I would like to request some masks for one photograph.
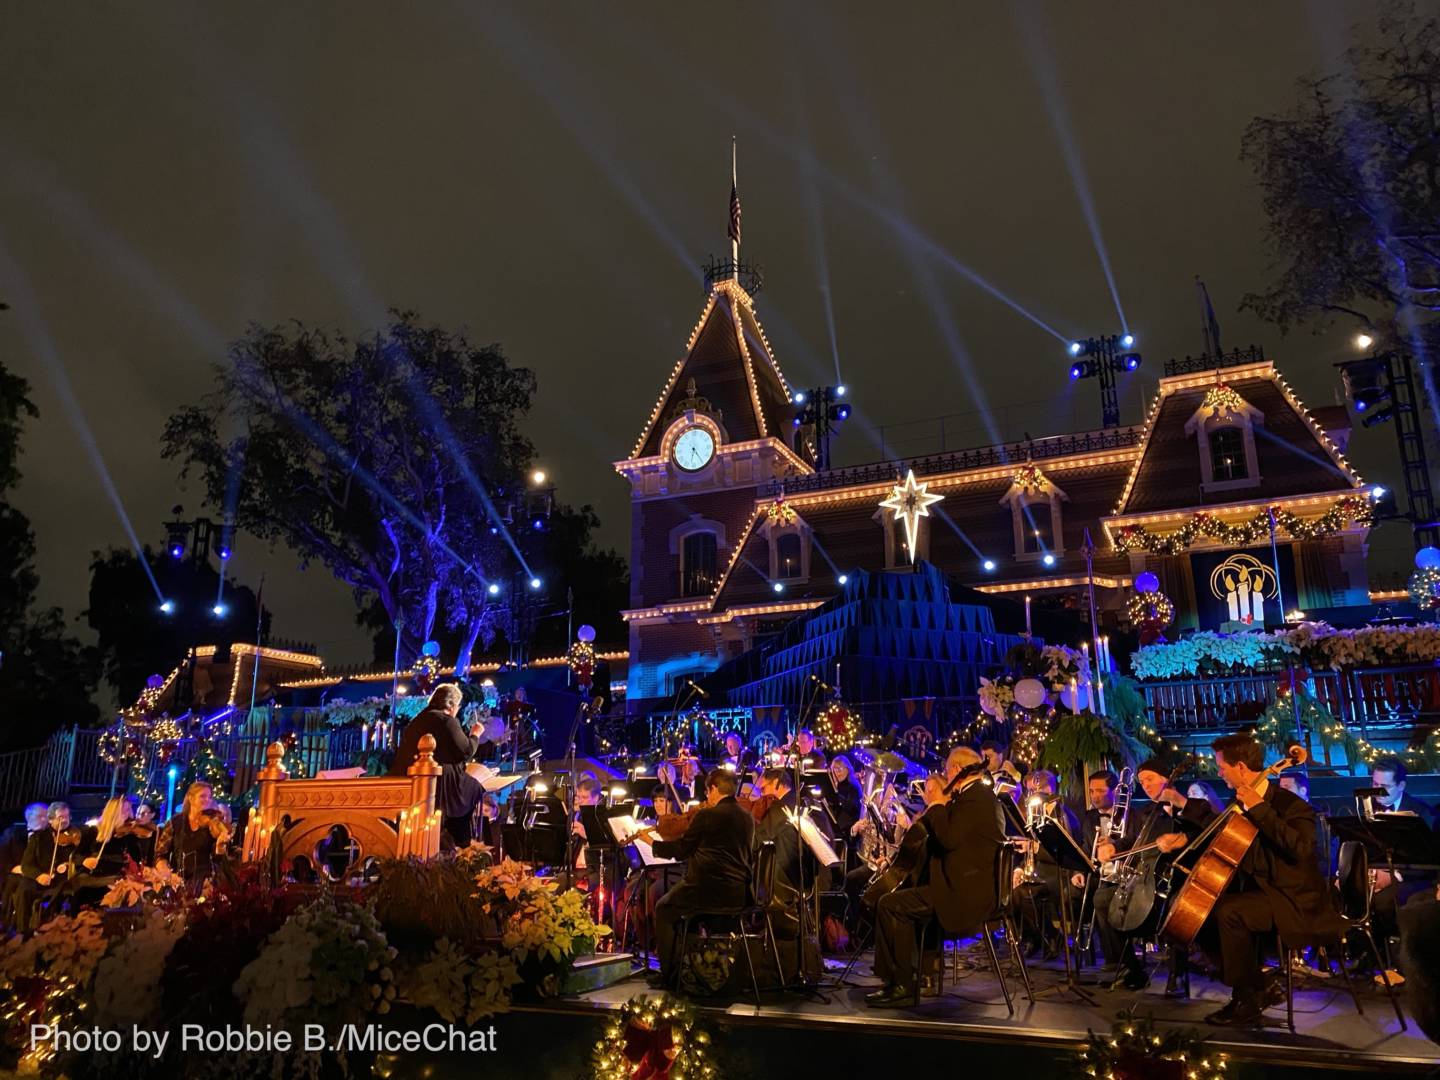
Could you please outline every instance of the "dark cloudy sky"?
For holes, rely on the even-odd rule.
[[[1258,195],[1236,153],[1249,118],[1289,107],[1298,75],[1337,68],[1355,22],[1374,18],[1369,2],[1126,3],[511,4],[11,4],[0,44],[0,300],[0,357],[32,381],[43,416],[28,435],[18,502],[37,528],[45,599],[80,612],[91,550],[128,541],[99,468],[102,463],[139,537],[158,545],[169,506],[200,507],[156,449],[165,416],[209,387],[210,366],[247,322],[295,319],[361,330],[393,304],[498,343],[541,380],[531,431],[565,498],[599,507],[609,543],[626,544],[625,486],[609,465],[628,451],[700,309],[697,263],[724,250],[731,134],[739,137],[745,252],[766,266],[759,312],[791,382],[833,380],[837,360],[858,409],[836,453],[844,461],[878,459],[877,426],[943,414],[952,446],[1096,425],[1094,385],[1068,386],[1060,336],[1118,330],[1119,316],[1094,240],[1102,239],[1122,310],[1146,353],[1147,371],[1125,384],[1128,422],[1164,358],[1202,350],[1193,275],[1206,277],[1228,344],[1263,343],[1312,403],[1331,401],[1341,335],[1289,337],[1236,310],[1241,295],[1267,281]],[[322,569],[242,544],[232,569],[252,585],[264,568],[277,634],[316,640],[332,663],[366,656],[347,593]],[[1356,458],[1371,477],[1392,478],[1393,438],[1384,430],[1359,437]]]

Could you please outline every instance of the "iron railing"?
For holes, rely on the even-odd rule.
[[[1262,348],[1251,345],[1242,351],[1238,347],[1229,353],[1221,353],[1217,356],[1203,355],[1196,357],[1187,356],[1164,361],[1164,376],[1173,376],[1208,372],[1220,369],[1264,362],[1266,358]]]
[[[1139,426],[1058,436],[968,449],[907,459],[881,462],[777,480],[762,488],[761,497],[799,494],[845,487],[894,482],[902,465],[921,476],[1023,463],[1032,460],[1039,460],[1134,447],[1140,443],[1144,430]]]

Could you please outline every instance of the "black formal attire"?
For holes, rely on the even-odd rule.
[[[849,845],[853,844],[851,829],[860,820],[862,796],[859,787],[848,777],[835,787],[835,794],[826,800],[833,820],[834,836]]]
[[[482,784],[465,772],[465,765],[473,759],[478,747],[478,740],[462,728],[458,718],[432,706],[419,713],[406,728],[401,738],[391,770],[391,775],[405,775],[418,758],[420,739],[427,733],[435,738],[434,760],[442,767],[437,792],[437,805],[442,817],[442,827],[457,847],[466,847],[472,839],[472,815],[483,795]]]
[[[23,822],[7,830],[3,862],[0,872],[4,879],[0,881],[0,920],[7,926],[14,927],[18,924],[19,909],[18,898],[23,895],[33,896],[34,883],[32,879],[26,877],[22,871],[22,862],[31,834]]]
[[[1416,898],[1434,897],[1437,878],[1436,871],[1402,870],[1397,871],[1401,880],[1394,880],[1383,888],[1376,891],[1372,900],[1372,908],[1377,928],[1384,938],[1398,934],[1398,910]],[[1435,808],[1410,796],[1407,791],[1393,807],[1377,807],[1377,810],[1414,813],[1433,833],[1437,827],[1437,812]],[[1372,869],[1388,869],[1382,865],[1375,865]]]
[[[13,868],[21,863],[28,843],[29,831],[25,822],[18,822],[8,827],[0,837],[0,873],[7,873]]]
[[[1216,816],[1208,801],[1193,798],[1178,812],[1169,803],[1147,803],[1132,810],[1123,835],[1115,844],[1117,853],[1122,853],[1141,843],[1148,844],[1167,834],[1182,833],[1192,842]],[[1115,891],[1115,884],[1101,883],[1095,892],[1095,927],[1107,963],[1129,970],[1141,969],[1142,963],[1135,953],[1134,942],[1152,935],[1157,925],[1160,904],[1156,905],[1144,922],[1133,931],[1123,931],[1111,924],[1109,910]],[[1157,881],[1170,871],[1176,852],[1136,856],[1136,860],[1155,857]]]
[[[57,832],[49,826],[29,835],[26,848],[20,864],[22,873],[14,884],[12,899],[15,927],[24,933],[36,928],[36,900],[49,900],[59,896],[71,867],[71,861],[80,851],[80,843],[57,843]],[[37,878],[47,873],[52,877],[49,885],[42,885]],[[77,833],[78,829],[71,827],[66,833]]]
[[[156,860],[165,860],[174,872],[180,875],[193,891],[214,874],[215,867],[224,853],[211,826],[210,814],[219,814],[215,811],[206,811],[197,827],[192,827],[188,813],[183,808],[163,827],[155,841],[154,851]]]
[[[959,935],[975,930],[997,907],[997,866],[1001,848],[1005,843],[1002,812],[991,787],[975,780],[945,803],[930,807],[919,817],[929,835],[929,856],[923,883],[902,888],[880,898],[876,911],[875,974],[903,992],[914,992],[916,976],[915,951],[918,933],[935,917],[946,935]]]
[[[1316,815],[1308,803],[1271,781],[1261,802],[1244,813],[1260,832],[1239,865],[1240,888],[1221,897],[1213,913],[1218,936],[1223,979],[1237,997],[1255,998],[1263,988],[1260,948],[1273,939],[1276,931],[1288,936],[1338,936],[1342,924],[1314,858]]]
[[[800,880],[800,860],[802,855],[799,831],[789,816],[796,809],[796,799],[793,792],[787,792],[783,797],[772,802],[755,826],[754,835],[754,846],[757,850],[765,842],[774,842],[777,881],[795,888]]]
[[[727,796],[714,805],[699,809],[683,836],[673,841],[657,840],[653,845],[654,853],[663,858],[685,860],[685,877],[656,902],[654,914],[656,951],[666,975],[670,973],[677,958],[673,956],[676,924],[683,915],[710,910],[740,908],[749,902],[752,877],[752,853],[755,824],[750,813],[738,805],[734,797]]]

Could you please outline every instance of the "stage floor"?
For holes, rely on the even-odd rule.
[[[694,1000],[739,1034],[746,1025],[808,1028],[843,1035],[889,1035],[987,1043],[1023,1044],[1055,1053],[1070,1052],[1087,1039],[1087,1031],[1109,1033],[1117,1013],[1128,1008],[1153,1017],[1158,1023],[1194,1028],[1238,1063],[1273,1066],[1264,1073],[1274,1076],[1279,1066],[1414,1075],[1428,1074],[1440,1067],[1440,1047],[1426,1039],[1407,1012],[1408,1031],[1402,1032],[1383,990],[1360,994],[1365,1013],[1358,1016],[1338,974],[1333,988],[1297,989],[1295,1001],[1296,1034],[1287,1031],[1284,1005],[1268,1010],[1263,1028],[1242,1031],[1207,1026],[1202,1018],[1229,998],[1228,989],[1199,975],[1191,976],[1192,999],[1175,1002],[1163,996],[1164,973],[1157,974],[1145,992],[1112,991],[1086,986],[1096,1003],[1092,1006],[1067,991],[1042,992],[1063,983],[1062,973],[1055,965],[1029,964],[1038,1002],[1027,1001],[1017,977],[1008,977],[1016,1008],[1014,1017],[1007,1015],[999,985],[987,967],[972,966],[956,984],[947,970],[943,995],[922,999],[916,1008],[878,1010],[865,1007],[862,995],[879,984],[870,974],[868,954],[853,968],[846,987],[834,985],[843,965],[826,959],[826,976],[819,995],[764,993],[758,1011],[751,999]],[[576,1010],[609,1011],[648,989],[640,974],[565,1003]],[[1081,977],[1093,981],[1093,970]]]

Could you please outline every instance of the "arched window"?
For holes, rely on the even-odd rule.
[[[686,597],[707,595],[714,590],[717,578],[717,540],[714,532],[692,532],[685,536],[681,544],[679,574],[679,596]]]
[[[1209,443],[1211,458],[1211,472],[1214,482],[1241,480],[1247,478],[1249,474],[1244,434],[1239,427],[1224,427],[1209,431]]]
[[[776,577],[782,579],[792,579],[804,576],[803,557],[801,536],[796,532],[788,532],[777,536],[775,541],[776,561]]]

